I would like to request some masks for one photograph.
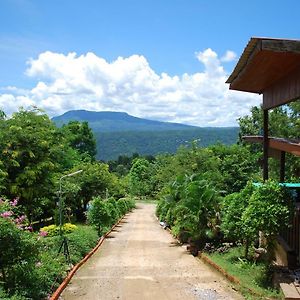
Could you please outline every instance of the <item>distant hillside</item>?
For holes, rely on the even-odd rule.
[[[98,112],[82,110],[72,110],[74,111],[69,111],[60,116],[54,117],[52,119],[58,126],[62,126],[63,124],[67,123],[72,120],[83,121],[87,121],[94,132],[111,132],[134,131],[154,131],[177,130],[182,130],[194,128],[198,128],[199,127],[185,125],[176,123],[172,123],[149,120],[135,117],[123,112]]]
[[[87,121],[94,132],[97,143],[97,158],[105,161],[117,159],[119,155],[126,155],[130,156],[136,152],[142,155],[155,155],[161,153],[175,153],[177,149],[180,145],[188,145],[194,140],[198,140],[198,145],[204,147],[219,142],[226,144],[232,144],[237,141],[239,128],[235,127],[229,127],[225,128],[219,127],[206,127],[202,128],[175,123],[171,123],[148,120],[131,116],[126,113],[114,112],[96,112],[80,110],[66,112],[66,113],[52,119],[59,127],[72,120],[83,121]]]
[[[117,159],[119,155],[126,155],[130,156],[134,153],[138,153],[141,155],[153,155],[165,153],[175,153],[177,149],[180,145],[188,146],[193,140],[198,140],[198,145],[204,147],[220,142],[226,144],[232,144],[237,141],[239,128],[235,127],[230,127],[226,128],[199,128],[187,130],[180,130],[149,132],[150,131],[140,132],[137,131],[127,132],[95,133],[97,144],[97,153],[98,159],[106,160],[113,160]]]

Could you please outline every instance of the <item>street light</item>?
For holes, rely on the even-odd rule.
[[[66,238],[63,234],[62,226],[63,220],[63,214],[62,195],[62,179],[68,177],[70,177],[82,172],[84,170],[78,170],[78,171],[61,176],[59,180],[59,227],[60,235],[62,242],[59,249],[58,253],[60,253],[63,248],[64,254],[68,262],[70,263],[70,256],[69,254],[68,243]]]

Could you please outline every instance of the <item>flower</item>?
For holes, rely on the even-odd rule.
[[[48,235],[48,232],[44,231],[40,231],[39,233],[39,237],[40,236],[44,237]]]
[[[6,211],[2,213],[1,212],[0,216],[4,218],[8,218],[12,216],[13,214],[13,212],[11,211]]]
[[[16,224],[20,224],[27,218],[25,217],[27,216],[23,215],[19,217],[14,220],[14,221]]]
[[[14,200],[10,202],[10,205],[13,206],[17,206],[19,198],[15,198]]]
[[[33,231],[33,230],[32,226],[27,226],[26,225],[25,230],[32,231]]]

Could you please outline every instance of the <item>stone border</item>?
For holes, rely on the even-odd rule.
[[[74,266],[68,274],[60,285],[52,295],[49,300],[58,300],[61,294],[69,283],[72,278],[75,274],[78,269],[98,250],[106,238],[114,229],[124,218],[127,214],[125,214],[117,223],[113,225],[113,226],[105,235],[101,237],[97,244],[81,261]]]

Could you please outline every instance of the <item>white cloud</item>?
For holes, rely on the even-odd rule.
[[[237,57],[236,53],[230,50],[227,50],[225,54],[221,59],[222,62],[231,62],[236,60],[237,58]]]
[[[0,94],[0,107],[8,114],[17,110],[19,106],[27,107],[33,104],[45,110],[51,116],[60,114],[68,110],[75,109],[124,111],[135,116],[202,126],[227,126],[236,125],[236,118],[248,114],[251,107],[260,103],[260,97],[252,94],[230,91],[225,83],[228,75],[222,65],[222,61],[229,61],[236,58],[235,52],[229,51],[220,59],[216,53],[211,48],[196,53],[196,57],[204,66],[204,71],[195,73],[171,76],[166,73],[158,74],[151,68],[146,58],[140,55],[133,55],[127,58],[119,57],[114,61],[109,62],[93,53],[78,56],[75,52],[66,55],[47,51],[39,55],[37,59],[30,59],[25,74],[37,81],[35,87],[27,91],[12,87],[8,87],[5,94]]]

